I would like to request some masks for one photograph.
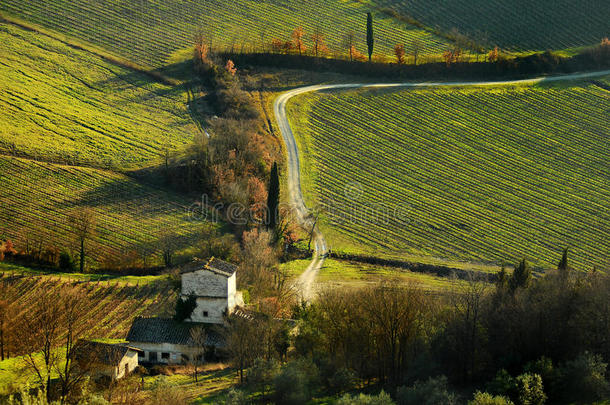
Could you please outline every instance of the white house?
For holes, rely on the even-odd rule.
[[[195,270],[184,272],[181,277],[181,296],[183,300],[194,294],[196,298],[197,305],[189,320],[194,322],[220,324],[224,323],[224,316],[231,314],[235,310],[236,306],[243,306],[243,299],[241,294],[236,291],[236,276],[237,266],[212,257],[206,264]]]
[[[232,314],[239,306],[243,306],[243,299],[241,294],[236,291],[236,278],[237,266],[212,257],[204,264],[195,264],[184,270],[181,276],[181,299],[186,299],[190,296],[195,296],[197,305],[190,317],[184,322],[178,322],[172,319],[164,318],[145,318],[139,317],[135,319],[127,336],[127,340],[130,345],[140,350],[139,355],[139,362],[144,363],[181,364],[189,362],[195,356],[201,356],[201,348],[193,341],[192,330],[196,328],[203,328],[205,332],[205,347],[207,351],[224,348],[224,340],[220,332],[226,316]]]

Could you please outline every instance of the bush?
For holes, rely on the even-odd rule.
[[[351,389],[354,384],[356,380],[356,376],[354,372],[346,368],[339,368],[329,379],[328,384],[332,391],[336,393],[340,393]]]
[[[512,401],[506,397],[502,396],[494,396],[486,392],[477,391],[475,394],[474,399],[468,402],[468,405],[514,405]]]
[[[515,380],[504,368],[497,373],[495,377],[491,382],[487,384],[487,390],[493,394],[498,395],[505,396],[514,397],[516,393],[515,390]]]
[[[601,356],[586,352],[572,361],[568,361],[560,370],[559,385],[559,393],[563,399],[577,401],[593,401],[605,398],[609,391],[609,385],[606,379],[606,374],[607,364],[603,362]]]
[[[448,390],[447,378],[443,375],[435,378],[430,378],[425,382],[418,381],[410,387],[400,387],[397,392],[397,403],[400,405],[451,405],[459,403],[456,395]]]
[[[64,251],[63,250],[60,254],[59,261],[59,266],[60,270],[67,272],[74,272],[76,268],[75,263],[72,257],[68,252]]]
[[[318,379],[318,371],[315,365],[307,360],[299,360],[288,363],[281,371],[274,379],[275,397],[276,404],[293,404],[297,405],[306,403],[311,398]]]
[[[379,395],[373,396],[362,394],[356,396],[351,396],[347,394],[340,398],[336,403],[336,405],[393,405],[394,403],[389,395],[383,391]]]
[[[517,402],[521,405],[543,405],[546,401],[547,397],[544,392],[542,379],[540,375],[536,374],[525,373],[519,376],[515,379],[517,394]]]
[[[228,405],[246,405],[251,403],[247,395],[243,391],[239,390],[231,389],[228,394],[227,397],[225,404]]]

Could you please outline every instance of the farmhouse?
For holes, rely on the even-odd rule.
[[[208,353],[223,347],[223,339],[219,332],[207,325],[190,322],[178,322],[172,319],[164,318],[146,318],[138,317],[134,321],[127,336],[130,345],[138,349],[138,359],[140,363],[183,364],[193,360],[195,356],[203,356],[203,348],[198,347],[193,338],[192,331],[197,328],[205,328],[205,348]]]
[[[202,355],[204,350],[209,353],[223,347],[224,342],[220,332],[226,316],[235,312],[238,307],[243,305],[242,295],[236,291],[236,280],[237,266],[212,257],[204,265],[199,264],[193,265],[183,271],[181,275],[181,300],[192,296],[196,297],[196,307],[189,318],[184,322],[178,322],[172,319],[164,318],[145,318],[139,317],[135,319],[127,336],[130,345],[139,349],[139,361],[143,363],[182,364]],[[205,348],[193,340],[193,331],[202,327],[205,332]]]
[[[138,358],[141,352],[136,348],[121,344],[111,344],[81,340],[75,346],[75,358],[78,369],[88,374],[93,378],[99,378],[104,376],[109,377],[113,380],[119,379],[124,377],[135,370],[138,365]]]
[[[218,324],[223,324],[225,315],[231,314],[237,306],[243,306],[243,299],[241,293],[236,291],[236,276],[237,266],[212,257],[206,264],[201,267],[194,270],[188,270],[181,275],[181,297],[185,299],[193,295],[195,296],[197,305],[189,320],[195,322]]]

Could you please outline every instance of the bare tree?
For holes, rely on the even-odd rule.
[[[303,29],[302,27],[298,27],[293,31],[292,36],[294,49],[295,47],[299,53],[301,56],[306,49],[306,47],[304,44],[303,38],[305,34]]]
[[[61,330],[63,334],[63,349],[65,353],[65,361],[63,365],[58,364],[56,369],[61,385],[61,401],[63,404],[70,393],[85,377],[89,371],[89,367],[83,367],[83,364],[91,364],[81,361],[80,366],[77,361],[78,349],[77,342],[84,337],[91,331],[91,322],[88,316],[89,301],[84,293],[81,289],[73,288],[64,291],[61,300],[58,304],[62,313]]]
[[[264,352],[264,347],[263,330],[259,326],[255,319],[249,319],[246,317],[236,316],[232,316],[229,320],[228,326],[225,331],[228,351],[231,359],[238,371],[240,379],[240,383],[244,383],[244,370],[249,367],[256,358],[261,356]]]
[[[89,208],[78,208],[69,215],[69,224],[78,241],[80,248],[80,273],[84,272],[86,255],[85,246],[86,242],[95,234],[95,212]]]
[[[410,52],[413,57],[414,61],[414,65],[417,65],[418,58],[420,53],[421,53],[423,47],[423,43],[418,39],[416,39],[411,43]]]
[[[355,40],[355,34],[352,30],[346,34],[346,35],[344,39],[344,46],[348,49],[350,62],[354,60],[354,52],[355,48],[354,44]]]
[[[61,298],[59,294],[55,292],[38,298],[29,311],[25,312],[22,317],[17,329],[17,335],[25,354],[23,358],[26,367],[34,374],[50,402],[50,395],[49,388],[52,374],[57,367],[59,356],[56,348],[60,341],[61,332],[61,309],[58,303]]]
[[[16,292],[8,283],[3,280],[0,283],[0,359],[3,360],[10,357],[10,349],[14,334],[15,310],[13,302]]]
[[[173,264],[173,259],[175,252],[177,248],[176,236],[168,232],[163,232],[159,239],[159,246],[161,251],[163,262],[166,267],[171,267]]]
[[[313,47],[312,50],[315,56],[317,57],[321,54],[325,54],[328,50],[328,49],[325,43],[325,37],[322,33],[319,27],[316,27],[312,36]]]
[[[192,341],[193,346],[192,350],[190,354],[190,361],[193,366],[194,370],[194,376],[195,382],[198,382],[198,368],[203,364],[204,358],[206,341],[207,337],[206,332],[202,325],[198,327],[191,328],[190,333],[190,337]]]

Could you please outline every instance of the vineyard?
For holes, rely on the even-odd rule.
[[[76,248],[75,237],[68,224],[68,215],[79,207],[91,207],[96,215],[96,228],[91,255],[98,261],[135,252],[146,259],[159,250],[159,238],[166,234],[172,234],[179,250],[192,249],[200,222],[189,221],[187,210],[188,201],[158,189],[142,185],[124,175],[97,169],[59,165],[9,157],[0,157],[0,180],[2,184],[0,191],[0,220],[2,224],[0,231],[3,237],[13,239],[19,248],[23,248],[27,240],[32,244],[42,243],[46,246],[53,245],[71,250]]]
[[[555,267],[563,247],[570,246],[573,264],[580,269],[610,268],[610,214],[606,206],[610,196],[610,157],[607,142],[610,131],[607,112],[608,90],[590,83],[573,83],[553,86],[548,85],[483,88],[451,88],[393,91],[369,90],[301,96],[288,104],[288,112],[305,157],[303,172],[306,176],[304,190],[313,190],[308,202],[324,211],[323,231],[333,249],[399,257],[427,256],[457,260],[495,263],[512,262],[524,256],[541,268]]]
[[[344,43],[347,34],[354,32],[356,49],[365,54],[366,49],[365,34],[366,14],[372,8],[356,0],[315,0],[306,2],[273,0],[258,1],[246,0],[227,1],[215,0],[188,0],[177,2],[130,0],[113,1],[107,0],[52,0],[42,2],[38,0],[3,0],[0,4],[0,10],[9,14],[97,45],[142,64],[156,67],[174,61],[179,51],[192,47],[196,32],[200,29],[216,49],[232,49],[238,51],[267,51],[273,37],[288,42],[295,27],[303,27],[307,44],[317,27],[326,38],[326,42],[332,52],[347,54],[347,47]],[[382,13],[375,15],[376,47],[378,54],[391,57],[395,43],[410,43],[417,39],[423,43],[423,54],[440,54],[446,47],[446,41],[426,31],[395,20]]]
[[[567,0],[554,0],[538,1],[520,0],[508,2],[483,0],[412,0],[408,2],[393,0],[372,0],[372,3],[384,9],[391,9],[403,16],[410,16],[429,26],[438,27],[445,32],[449,32],[454,28],[473,37],[479,41],[514,50],[536,50],[561,49],[596,44],[603,38],[610,35],[610,3],[602,0],[585,0],[576,2]]]
[[[51,38],[10,25],[0,23],[0,41],[2,45],[2,60],[0,70],[0,152],[71,164],[82,164],[98,167],[119,167],[139,165],[160,158],[166,150],[175,151],[192,140],[197,129],[187,110],[185,89],[152,82],[148,76],[114,65],[91,53],[76,49]]]

